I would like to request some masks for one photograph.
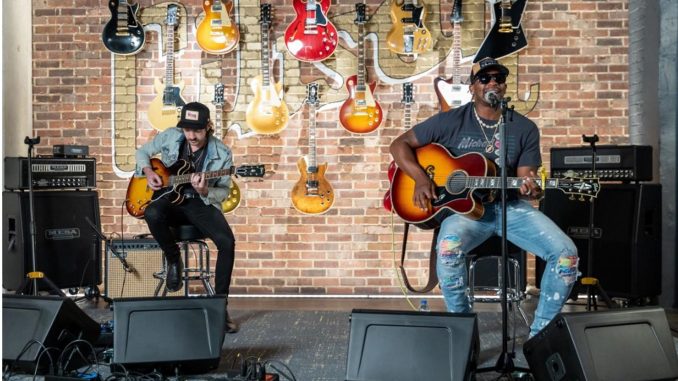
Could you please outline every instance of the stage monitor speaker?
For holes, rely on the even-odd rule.
[[[524,344],[523,351],[535,379],[542,381],[559,381],[563,380],[600,381],[675,380],[678,376],[678,358],[664,310],[657,307],[594,312],[560,313],[541,331]]]
[[[37,270],[41,272],[60,288],[95,286],[101,283],[101,243],[99,238],[87,222],[86,217],[99,228],[100,215],[97,191],[34,191],[34,197],[36,254]],[[16,290],[32,267],[32,251],[31,247],[29,194],[25,192],[3,192],[3,288],[10,290]],[[47,290],[47,286],[40,281],[40,289]]]
[[[477,363],[479,351],[479,340],[476,314],[459,314],[435,312],[364,310],[353,310],[351,317],[351,326],[348,350],[346,381],[400,381],[423,380],[455,381],[470,380]]]
[[[661,294],[661,186],[657,184],[602,184],[599,194],[595,201],[594,235],[593,256],[593,271],[591,275],[599,280],[602,287],[612,297],[634,298],[655,297]],[[577,247],[579,256],[579,270],[584,276],[588,275],[588,243],[589,203],[576,200],[569,200],[565,194],[556,189],[548,189],[540,209],[572,238]],[[546,263],[538,259],[537,266],[537,281],[540,281]],[[575,287],[575,293],[586,293],[585,289]]]
[[[60,297],[47,297],[5,294],[2,297],[2,350],[3,366],[11,364],[32,372],[38,360],[41,369],[49,363],[49,359],[46,354],[39,358],[45,348],[56,348],[61,350],[75,339],[83,339],[93,344],[99,336],[100,326],[78,307],[71,299]],[[59,356],[58,352],[50,351],[51,358],[56,362]]]
[[[182,373],[201,372],[216,368],[219,362],[224,333],[226,298],[222,296],[211,297],[122,298],[114,300],[114,350],[113,363],[123,365],[127,368],[144,369],[157,369],[167,374],[173,374],[176,366]]]

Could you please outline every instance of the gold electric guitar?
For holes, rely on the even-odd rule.
[[[433,41],[430,33],[424,24],[426,16],[426,6],[422,0],[418,0],[415,6],[412,0],[390,0],[390,13],[393,26],[388,33],[386,42],[389,49],[394,53],[402,55],[414,55],[430,51],[433,45]]]
[[[213,103],[215,107],[215,112],[214,129],[215,127],[214,135],[217,139],[222,140],[222,119],[224,100],[224,85],[220,83],[216,83],[214,90],[214,96]],[[231,188],[228,197],[222,201],[222,213],[229,213],[236,209],[239,205],[241,192],[237,183],[231,178]]]
[[[216,0],[203,0],[202,3],[205,13],[205,17],[197,27],[196,36],[197,42],[201,49],[209,53],[216,54],[222,54],[230,52],[237,46],[240,36],[238,25],[232,20],[230,15],[233,10],[233,1],[229,0],[224,1]]]
[[[307,88],[308,95],[307,102],[310,108],[309,117],[310,126],[309,129],[309,153],[307,157],[301,157],[297,164],[301,177],[293,187],[291,196],[293,205],[299,212],[307,214],[320,214],[326,212],[333,205],[334,197],[333,189],[325,177],[325,173],[327,168],[327,163],[317,165],[316,144],[316,118],[315,116],[318,103],[318,83],[310,83]]]
[[[148,111],[148,119],[152,126],[157,130],[162,131],[166,129],[177,125],[180,114],[180,110],[186,103],[182,98],[180,94],[184,86],[184,81],[174,86],[174,51],[175,47],[174,36],[174,30],[178,22],[178,6],[171,3],[168,7],[166,22],[166,72],[164,85],[156,77],[154,85],[157,95],[150,104]]]
[[[283,87],[281,82],[276,82],[270,75],[270,56],[269,52],[271,17],[271,4],[260,4],[261,54],[262,73],[251,80],[251,87],[254,94],[254,98],[248,105],[246,113],[246,122],[249,128],[259,134],[275,134],[280,132],[287,126],[289,117],[288,113],[288,109],[283,99]]]

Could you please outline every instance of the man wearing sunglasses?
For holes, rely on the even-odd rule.
[[[454,158],[472,152],[481,154],[490,162],[501,168],[501,150],[508,145],[508,177],[520,177],[525,180],[518,190],[508,192],[507,209],[507,240],[543,259],[548,263],[541,282],[541,295],[529,336],[535,335],[560,311],[570,292],[578,275],[578,262],[577,249],[573,242],[555,223],[534,207],[529,201],[540,199],[544,193],[533,179],[541,162],[539,142],[539,131],[535,123],[516,112],[506,123],[507,145],[500,141],[499,129],[501,114],[499,103],[506,93],[506,81],[510,70],[489,56],[473,64],[470,77],[470,90],[474,98],[468,104],[436,115],[418,124],[394,140],[389,149],[399,168],[415,181],[413,203],[423,210],[431,210],[433,201],[443,194],[430,177],[431,170],[426,170],[419,165],[415,150],[431,143],[443,145]],[[468,282],[465,255],[492,236],[501,234],[501,197],[487,198],[483,199],[484,212],[481,217],[454,213],[442,219],[437,244],[437,273],[448,312],[470,312],[472,307],[466,292]]]

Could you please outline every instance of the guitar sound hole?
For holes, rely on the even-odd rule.
[[[448,177],[445,188],[449,193],[454,195],[461,194],[466,188],[466,174],[461,171],[455,171]]]

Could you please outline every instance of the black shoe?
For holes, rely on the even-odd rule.
[[[239,327],[237,323],[231,319],[227,311],[226,310],[225,323],[225,332],[230,334],[237,333],[239,329]]]
[[[181,258],[178,258],[174,260],[170,260],[168,257],[167,262],[166,289],[171,292],[175,292],[181,290],[183,283],[182,279],[183,271],[183,264]]]

